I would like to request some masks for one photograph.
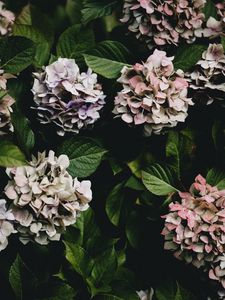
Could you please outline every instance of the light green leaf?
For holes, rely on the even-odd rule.
[[[9,141],[4,140],[0,141],[0,166],[5,167],[14,167],[19,166],[26,165],[26,160],[24,155],[17,146],[11,143],[10,141]]]
[[[67,242],[64,242],[64,243],[66,247],[66,258],[70,263],[75,271],[78,273],[85,279],[89,276],[92,270],[94,263],[93,259],[92,259],[84,249],[78,245]]]
[[[116,6],[119,2],[118,0],[109,0],[111,1],[105,0],[84,0],[84,7],[82,10],[82,21],[83,23],[87,23],[98,18],[99,18],[112,14],[113,11]]]
[[[195,300],[196,298],[188,291],[183,288],[176,282],[173,282],[169,281],[165,284],[156,289],[156,295],[158,300],[191,300],[189,299]]]
[[[80,25],[81,24],[77,24],[70,27],[65,31],[62,34],[59,39],[57,46],[57,55],[63,57],[71,58],[80,59],[82,55],[83,54],[95,46],[95,41],[94,34],[92,29],[87,27],[85,28]]]
[[[59,148],[58,153],[65,154],[70,158],[70,165],[68,169],[71,175],[75,177],[86,177],[94,173],[100,164],[102,160],[104,155],[107,151],[107,150],[98,145],[93,139],[87,138],[73,138],[64,142],[62,146]]]
[[[207,182],[208,183],[213,186],[218,186],[216,187],[220,190],[225,189],[225,171],[213,168],[212,170],[211,168],[207,174],[206,180]]]
[[[124,202],[125,198],[124,189],[124,183],[126,182],[122,182],[114,187],[112,191],[110,193],[106,200],[106,211],[107,215],[112,223],[116,226],[118,226],[120,222],[122,213],[123,213],[123,209],[122,209]]]
[[[149,171],[143,171],[142,174],[142,179],[144,184],[149,191],[156,195],[162,195],[160,196],[171,194],[169,193],[177,192],[178,190],[174,185],[174,176],[171,170],[167,167],[163,167],[158,164],[156,164],[151,166],[148,170]]]
[[[207,46],[203,45],[194,44],[192,45],[186,45],[179,48],[175,56],[174,63],[175,70],[176,69],[183,69],[181,70],[186,71],[188,70],[192,67],[201,59],[203,51],[207,50]]]
[[[16,74],[22,71],[32,64],[34,58],[35,52],[35,47],[32,41],[26,38],[18,37],[8,37],[10,38],[0,40],[0,55],[1,59],[0,64],[0,68],[7,72],[11,73]]]

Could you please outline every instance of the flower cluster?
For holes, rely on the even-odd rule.
[[[205,17],[202,11],[206,3],[206,0],[180,0],[176,1],[172,0],[167,0],[163,1],[159,0],[125,0],[124,9],[124,15],[121,21],[128,24],[129,30],[136,33],[137,38],[141,38],[145,40],[150,47],[152,43],[159,45],[173,44],[177,45],[181,38],[190,43],[194,41],[196,37],[195,32],[202,27]]]
[[[5,5],[1,0],[0,3],[0,35],[3,36],[10,34],[15,20],[15,16],[13,12],[10,11],[5,9]]]
[[[11,122],[11,115],[12,109],[11,107],[14,103],[14,101],[12,97],[8,95],[6,87],[7,83],[7,79],[14,77],[10,74],[4,73],[4,71],[2,70],[0,70],[0,136],[7,134],[11,131],[13,131],[13,128]]]
[[[87,210],[89,206],[88,203],[92,200],[91,181],[85,181],[79,182],[77,178],[73,179],[67,170],[70,161],[66,155],[62,155],[57,158],[52,150],[47,156],[39,153],[38,158],[34,157],[28,166],[12,168],[6,169],[10,179],[5,189],[5,194],[11,203],[11,209],[15,219],[16,228],[20,235],[20,240],[25,244],[33,239],[40,244],[46,244],[52,240],[59,240],[61,234],[67,226],[74,224],[81,211]]]
[[[4,250],[7,247],[8,243],[8,237],[13,233],[15,233],[14,227],[12,222],[14,221],[14,217],[11,211],[12,210],[7,210],[6,205],[6,201],[2,199],[0,199],[0,251]]]
[[[137,292],[138,295],[141,300],[151,300],[153,299],[154,291],[152,287],[149,292],[148,290],[144,291],[142,290]]]
[[[225,96],[225,56],[223,46],[220,44],[210,44],[207,50],[202,53],[202,59],[198,61],[193,71],[186,74],[187,79],[190,83],[190,87],[193,91],[193,98],[196,100],[200,100],[204,101],[208,104],[212,103],[215,100],[224,100]]]
[[[155,50],[145,63],[141,64],[136,64],[132,67],[124,67],[122,71],[122,75],[118,80],[123,86],[123,90],[119,92],[115,100],[114,114],[121,117],[126,123],[138,125],[144,124],[145,134],[149,136],[152,132],[158,134],[165,127],[172,127],[176,126],[178,122],[184,122],[188,114],[187,113],[189,105],[194,105],[190,98],[187,98],[188,87],[188,83],[183,77],[183,73],[180,69],[175,73],[172,61],[174,57],[167,57],[166,52]]]
[[[176,258],[184,260],[188,263],[191,263],[198,268],[202,267],[205,271],[209,272],[210,279],[219,280],[225,289],[225,257],[224,253],[225,247],[225,190],[220,191],[215,187],[209,185],[203,177],[199,175],[195,178],[195,183],[190,187],[190,192],[184,193],[179,193],[181,199],[181,203],[171,203],[169,207],[171,211],[165,216],[162,217],[165,218],[165,226],[162,233],[165,237],[165,249],[173,251]]]
[[[59,58],[57,61],[46,67],[42,73],[34,73],[35,78],[32,91],[34,95],[34,99],[40,122],[44,124],[55,124],[58,129],[58,134],[63,135],[67,132],[79,133],[80,129],[84,128],[96,122],[100,117],[99,111],[102,109],[105,103],[105,96],[103,93],[101,85],[97,83],[97,75],[88,69],[87,73],[80,73],[79,68],[74,59]]]

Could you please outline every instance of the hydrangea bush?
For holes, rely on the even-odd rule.
[[[1,300],[225,300],[225,34],[225,2],[219,0],[20,0],[0,1],[0,266]]]

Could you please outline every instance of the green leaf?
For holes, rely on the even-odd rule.
[[[91,276],[96,287],[98,287],[102,285],[107,284],[113,279],[115,272],[118,266],[117,256],[113,246],[112,248],[108,249],[103,253],[100,254],[94,261],[94,265],[91,274]]]
[[[0,40],[0,55],[1,59],[0,64],[0,68],[7,72],[11,73],[16,74],[22,71],[32,64],[34,58],[35,52],[35,47],[32,41],[26,38],[18,37],[8,37],[10,38]]]
[[[203,45],[193,44],[194,45],[189,45],[181,46],[178,50],[175,56],[174,63],[175,70],[176,69],[183,69],[181,70],[186,71],[188,70],[192,67],[201,59],[203,51],[207,50],[207,46]]]
[[[33,131],[31,130],[30,123],[28,119],[22,115],[23,114],[14,108],[12,116],[12,121],[14,128],[15,133],[17,138],[18,143],[21,148],[27,155],[29,157],[30,154],[32,149],[33,149],[35,143],[35,139]]]
[[[81,58],[83,54],[95,46],[95,41],[94,34],[92,29],[87,27],[85,28],[80,25],[81,24],[76,24],[64,31],[60,37],[57,46],[57,55],[63,57],[79,59]]]
[[[222,36],[221,38],[221,42],[223,46],[224,50],[225,53],[225,37]]]
[[[215,17],[213,18],[218,19],[218,16],[215,4],[212,0],[207,0],[207,1],[204,7],[203,12],[205,15],[205,19],[208,20],[210,16],[211,17]]]
[[[173,178],[174,176],[171,170],[167,167],[163,167],[159,164],[155,164],[150,167],[147,172],[145,171],[142,172],[142,179],[144,184],[149,191],[156,195],[162,196],[167,195],[174,192],[176,192],[179,190],[174,186],[174,182]]]
[[[4,140],[0,141],[0,166],[5,167],[14,167],[19,166],[26,165],[26,160],[24,155],[17,146],[11,143],[10,141],[9,141]]]
[[[112,223],[116,226],[118,226],[120,222],[121,218],[121,214],[122,215],[124,210],[122,209],[123,207],[124,202],[125,198],[124,189],[124,183],[126,182],[122,182],[114,187],[112,191],[110,193],[106,200],[106,211],[107,215]]]
[[[114,295],[108,294],[101,294],[103,295],[98,295],[98,296],[93,299],[95,300],[124,300],[124,298],[121,298]]]
[[[81,10],[83,7],[83,0],[67,0],[66,8],[66,12],[70,20],[71,24],[79,24],[81,23],[82,15]]]
[[[64,243],[66,247],[66,258],[70,263],[75,271],[78,273],[85,279],[89,276],[92,270],[94,263],[93,259],[92,259],[84,249],[78,245],[67,242],[64,242]]]
[[[59,148],[58,153],[67,154],[70,159],[70,165],[68,169],[71,175],[75,177],[86,177],[94,173],[100,164],[102,160],[104,155],[107,151],[96,143],[93,139],[87,138],[73,138],[64,142],[62,146]]]
[[[166,155],[169,160],[169,163],[170,165],[178,176],[180,179],[180,152],[178,148],[179,146],[179,137],[177,132],[170,131],[169,133],[167,142],[166,147]]]
[[[51,291],[52,296],[48,297],[43,299],[43,298],[40,300],[73,300],[74,298],[75,292],[72,287],[64,283],[61,283],[61,284],[55,287],[53,291]]]
[[[167,283],[161,286],[157,289],[156,290],[156,295],[158,300],[190,300],[190,299],[194,300],[195,298],[191,293],[183,288],[176,282],[177,283],[169,281]]]
[[[123,67],[126,66],[130,66],[127,62],[131,55],[128,49],[120,43],[115,41],[106,41],[99,43],[97,47],[87,54],[84,54],[84,57],[87,64],[93,71],[109,79],[118,78]]]
[[[22,270],[24,267],[22,260],[18,254],[15,260],[10,269],[9,274],[9,281],[14,292],[17,298],[22,300],[23,298],[22,278]]]
[[[38,67],[42,67],[48,60],[50,55],[51,47],[53,43],[54,31],[51,23],[48,17],[44,14],[37,8],[32,5],[26,5],[18,17],[14,26],[13,27],[13,36],[22,36],[28,38],[33,41],[36,45],[35,64]]]
[[[225,189],[225,171],[213,168],[212,170],[211,168],[207,174],[206,180],[207,182],[208,183],[213,186],[218,186],[216,187],[220,190]]]
[[[131,176],[127,181],[125,185],[125,187],[138,191],[145,191],[145,187],[141,181],[136,177],[135,176]]]
[[[34,290],[34,295],[35,293],[35,289],[37,285],[37,279],[34,275],[27,267],[18,254],[15,260],[10,268],[9,273],[9,282],[18,300],[22,300],[26,298],[27,288],[28,284],[30,288]]]
[[[82,10],[82,21],[83,23],[87,23],[98,18],[99,18],[112,14],[113,11],[116,6],[119,2],[118,0],[109,0],[111,1],[105,0],[84,0],[84,7]]]

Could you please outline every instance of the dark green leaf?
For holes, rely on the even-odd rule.
[[[29,156],[33,148],[35,143],[35,139],[33,131],[31,129],[29,120],[25,117],[19,111],[14,109],[14,111],[12,117],[12,121],[14,128],[15,133],[17,138],[17,140],[22,150]]]
[[[112,279],[114,275],[118,265],[116,253],[113,247],[112,247],[99,255],[94,261],[94,265],[92,271],[91,276],[96,287],[109,283]]]
[[[201,59],[203,51],[207,50],[207,46],[203,45],[194,44],[192,45],[186,45],[179,48],[175,56],[174,63],[175,69],[181,69],[184,71],[186,71],[193,67],[198,61],[199,60]]]
[[[70,174],[75,177],[86,177],[94,173],[100,164],[102,160],[104,155],[107,151],[96,143],[94,140],[87,138],[72,138],[72,139],[65,141],[58,151],[60,153],[68,155],[70,159],[70,163],[69,170]]]
[[[64,32],[62,34],[59,39],[57,46],[57,55],[60,57],[73,58],[77,59],[81,58],[82,54],[83,54],[95,46],[95,40],[93,30],[90,28],[85,28],[78,24],[77,24],[70,27]]]
[[[114,41],[106,41],[99,43],[97,47],[87,54],[83,55],[88,66],[95,72],[109,79],[118,78],[123,67],[127,65],[128,67],[129,65],[127,62],[131,55],[128,49],[118,42]]]
[[[218,17],[216,7],[214,2],[212,1],[214,0],[207,0],[207,1],[204,7],[203,12],[205,15],[205,19],[208,20],[210,16],[211,17],[215,17],[213,18],[218,19]]]
[[[0,54],[1,58],[0,67],[2,70],[3,68],[5,72],[16,74],[22,71],[30,65],[32,64],[34,58],[35,52],[35,47],[32,41],[26,38],[18,37],[8,37],[10,38],[0,40]]]
[[[124,189],[124,182],[122,182],[114,187],[107,198],[106,203],[106,212],[111,222],[116,226],[118,226],[120,222],[122,213],[123,213],[123,206],[125,198]]]
[[[100,18],[111,14],[118,3],[120,1],[116,0],[84,0],[84,7],[82,10],[82,21],[83,23],[87,23],[98,18]]]
[[[81,23],[82,15],[81,10],[83,7],[83,0],[67,0],[66,9],[67,14],[69,17],[71,24],[79,24]]]

